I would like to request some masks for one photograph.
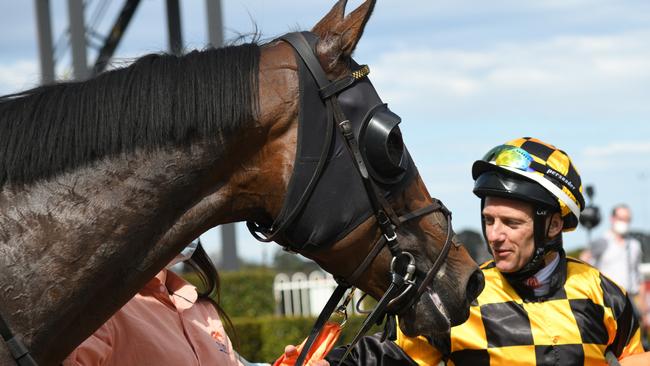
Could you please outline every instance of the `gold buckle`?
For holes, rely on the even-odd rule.
[[[370,72],[369,66],[367,65],[362,65],[360,68],[352,72],[352,77],[357,80],[367,76]]]

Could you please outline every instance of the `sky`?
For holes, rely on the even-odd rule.
[[[607,230],[610,207],[621,202],[629,205],[633,213],[632,230],[650,231],[650,2],[646,0],[495,0],[491,1],[467,0],[379,0],[353,57],[371,68],[370,77],[380,96],[402,119],[401,129],[406,144],[431,195],[442,200],[453,213],[454,229],[479,231],[479,201],[472,193],[471,164],[494,146],[521,136],[535,136],[568,152],[582,176],[583,186],[593,185],[596,191],[592,203],[600,208],[604,221],[590,234],[595,237]],[[335,3],[331,0],[221,0],[226,41],[259,31],[264,42],[289,31],[310,29]],[[33,1],[0,1],[0,95],[35,86],[39,81],[38,47]],[[117,62],[127,63],[141,55],[168,49],[164,0],[143,0],[116,53]],[[207,43],[205,0],[181,0],[183,38],[186,49],[203,48]],[[71,76],[70,48],[66,48],[67,0],[51,0],[58,78]],[[86,8],[86,23],[99,34],[106,34],[123,1],[109,1],[101,14],[103,0],[88,0]],[[236,230],[240,257],[251,262],[268,262],[279,245],[257,243],[240,223]],[[572,249],[584,246],[589,233],[581,228],[565,235],[565,248]],[[220,235],[218,227],[201,236],[209,251],[218,252]],[[348,1],[349,11],[362,2]],[[89,49],[88,58],[93,61],[97,51]],[[101,37],[92,37],[91,43],[101,44]]]

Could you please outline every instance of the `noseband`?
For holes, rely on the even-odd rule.
[[[377,304],[367,317],[340,362],[345,359],[353,347],[372,325],[387,316],[384,338],[394,339],[396,332],[396,315],[411,307],[425,292],[444,263],[452,245],[453,231],[451,225],[451,212],[438,200],[434,199],[432,204],[400,216],[396,214],[384,196],[378,193],[379,189],[369,173],[369,169],[354,132],[354,127],[343,111],[339,103],[339,94],[354,86],[357,81],[368,74],[367,65],[340,79],[330,82],[314,53],[315,36],[310,33],[290,33],[280,38],[292,46],[302,62],[299,66],[306,68],[318,87],[320,101],[325,103],[328,126],[325,130],[320,159],[310,178],[291,209],[287,209],[286,198],[281,213],[270,227],[251,222],[247,223],[249,230],[257,239],[265,242],[282,238],[283,232],[293,224],[307,203],[324,170],[333,138],[332,130],[337,129],[342,137],[355,169],[361,179],[370,207],[382,234],[356,270],[346,279],[336,278],[338,285],[318,317],[295,365],[302,366],[310,349],[326,322],[334,312],[345,293],[358,278],[364,273],[375,258],[384,247],[388,248],[393,258],[391,264],[391,283]],[[416,274],[415,259],[412,254],[400,249],[397,229],[408,221],[438,211],[445,216],[447,224],[447,235],[441,251],[432,266],[423,277]],[[304,248],[289,244],[285,248],[291,251]],[[306,37],[313,42],[311,46]]]

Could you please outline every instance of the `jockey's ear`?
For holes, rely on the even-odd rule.
[[[552,238],[556,236],[562,232],[563,226],[563,220],[560,214],[559,213],[555,213],[551,216],[548,229],[548,234],[549,238]]]
[[[374,8],[376,0],[370,0],[366,1],[345,17],[345,10],[346,0],[339,0],[325,17],[324,17],[316,24],[312,30],[320,39],[317,48],[318,57],[326,72],[332,76],[339,76],[342,72],[346,71],[347,65],[346,59],[350,57],[363,33],[366,24]]]

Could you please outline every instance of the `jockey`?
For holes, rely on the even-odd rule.
[[[364,360],[366,365],[436,365],[442,362],[455,365],[572,365],[603,364],[612,359],[624,360],[628,356],[643,352],[640,342],[638,322],[623,289],[589,265],[564,254],[562,233],[572,231],[577,227],[580,213],[585,206],[580,176],[568,155],[554,146],[533,138],[519,138],[496,147],[473,164],[474,193],[481,199],[481,221],[484,236],[494,259],[481,266],[485,279],[485,288],[470,308],[469,318],[462,324],[452,327],[448,335],[429,340],[423,337],[409,337],[398,331],[396,343],[406,354],[399,355],[391,344],[377,346],[377,342],[360,342],[345,364],[352,365]],[[330,362],[336,361],[334,357],[327,357]]]

